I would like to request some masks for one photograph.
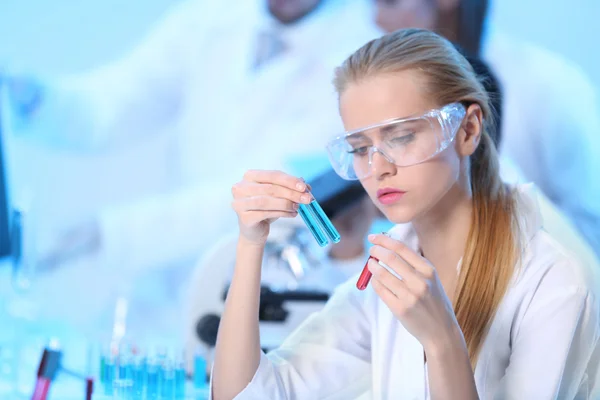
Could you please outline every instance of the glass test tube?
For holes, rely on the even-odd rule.
[[[318,244],[322,247],[326,246],[328,243],[328,239],[322,231],[318,222],[313,215],[313,214],[307,204],[300,204],[299,207],[298,212],[301,217],[311,233],[314,237]]]
[[[118,400],[134,400],[133,381],[129,379],[116,379],[113,383],[114,388],[113,393],[113,399]]]
[[[105,395],[112,395],[113,391],[113,383],[116,378],[117,372],[117,364],[114,356],[110,355],[102,358],[104,359],[100,366],[103,371],[101,373],[101,377],[104,388]]]
[[[334,226],[312,194],[308,193],[311,195],[312,199],[311,203],[307,204],[300,204],[298,210],[301,217],[309,229],[319,246],[323,247],[330,243],[339,243],[341,236]]]
[[[341,237],[339,233],[334,226],[321,207],[317,201],[316,201],[313,196],[313,200],[308,206],[319,223],[322,229],[325,233],[330,241],[334,243],[338,243],[340,241]]]
[[[150,400],[153,399],[157,399],[159,394],[158,389],[158,385],[159,365],[154,362],[148,364],[146,378],[146,398]]]
[[[184,399],[185,397],[186,372],[183,364],[179,365],[175,368],[175,397],[177,400]]]
[[[360,290],[365,290],[372,277],[372,275],[369,269],[368,268],[368,262],[372,259],[376,261],[376,262],[380,262],[377,258],[370,256],[367,260],[363,269],[357,281],[356,287]],[[381,234],[386,236],[391,237],[387,232],[382,232]]]
[[[142,398],[146,384],[146,362],[145,357],[141,356],[137,356],[134,362],[132,370],[134,391],[137,398]]]
[[[207,372],[206,374],[207,366],[207,360],[200,355],[196,354],[194,360],[194,388],[200,388],[205,386],[207,382]]]
[[[162,399],[169,400],[173,399],[175,391],[175,373],[173,368],[169,365],[161,365],[159,368],[159,383],[159,392]]]

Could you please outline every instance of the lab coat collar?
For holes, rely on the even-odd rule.
[[[274,33],[285,43],[286,48],[296,51],[298,49],[307,46],[314,46],[327,40],[331,36],[332,22],[336,19],[342,19],[346,18],[344,13],[348,7],[347,0],[324,0],[322,4],[310,14],[293,24],[283,24],[277,20],[265,8],[263,24],[265,29]],[[351,0],[359,3],[364,0]]]

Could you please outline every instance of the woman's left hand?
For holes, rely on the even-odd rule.
[[[369,269],[373,275],[371,282],[377,294],[410,333],[421,342],[426,352],[451,344],[456,340],[464,340],[454,313],[452,305],[446,294],[433,265],[427,260],[402,243],[383,234],[369,235],[369,241],[374,245],[370,250],[370,255],[386,265],[403,279],[397,277],[372,258],[368,262]]]

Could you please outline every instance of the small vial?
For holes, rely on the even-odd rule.
[[[158,390],[158,385],[159,365],[151,361],[148,366],[146,376],[146,398],[150,400],[158,398],[159,391]]]
[[[127,379],[132,380],[133,378],[133,374],[132,361],[130,357],[128,356],[123,356],[120,358],[119,367],[119,373],[118,378],[121,379]]]
[[[137,397],[135,398],[141,398],[143,394],[146,383],[147,376],[146,375],[146,361],[145,357],[137,356],[132,367],[133,382],[134,392]]]
[[[104,384],[106,382],[107,378],[107,366],[109,359],[108,355],[103,354],[102,353],[100,357],[99,376],[98,375],[100,384]]]
[[[370,256],[372,257],[369,257],[357,281],[356,287],[360,290],[365,290],[372,277],[372,274],[368,268],[368,264],[369,260],[373,259],[379,263],[379,260],[374,257]],[[382,232],[383,235],[390,237],[390,235],[386,232]]]
[[[185,396],[186,372],[184,367],[182,363],[182,365],[178,365],[175,369],[175,398],[178,400],[184,400]]]
[[[206,373],[207,363],[205,359],[201,356],[196,354],[194,360],[194,388],[201,388],[206,386],[207,380]]]
[[[359,277],[356,285],[359,290],[365,290],[372,277],[372,274],[368,268],[368,262],[372,259],[378,262],[380,261],[376,259],[377,258],[371,257],[373,256],[369,257]]]
[[[113,383],[113,399],[117,400],[135,400],[133,389],[133,381],[128,379],[116,379]]]
[[[170,400],[174,398],[175,390],[175,372],[170,363],[165,363],[167,364],[159,366],[158,377],[158,384],[160,396],[161,399],[166,399]]]
[[[308,206],[315,218],[318,222],[322,229],[325,233],[330,241],[334,243],[338,243],[340,241],[341,237],[339,233],[336,229],[319,204],[313,197],[313,200]]]
[[[317,242],[322,248],[328,244],[328,240],[326,236],[321,229],[319,224],[308,205],[304,204],[300,204],[298,211],[299,214]]]
[[[117,364],[115,356],[109,356],[104,359],[102,386],[104,387],[104,391],[106,395],[113,395],[113,383],[117,376]]]

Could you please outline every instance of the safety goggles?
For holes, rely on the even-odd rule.
[[[348,132],[330,141],[327,145],[327,149],[332,166],[343,179],[352,180],[367,178],[373,173],[373,154],[378,153],[389,162],[400,167],[410,166],[421,163],[430,159],[446,149],[453,141],[466,113],[465,107],[459,103],[453,103],[438,109],[431,110],[418,117],[399,118],[385,121],[363,128]],[[378,138],[378,146],[373,145],[373,138]]]

